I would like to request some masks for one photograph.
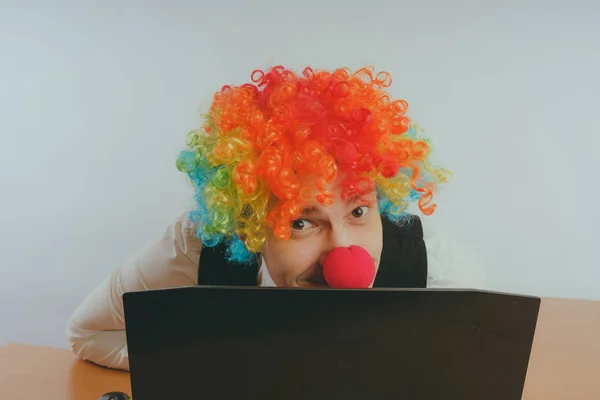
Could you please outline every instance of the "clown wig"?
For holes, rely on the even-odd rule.
[[[342,181],[342,200],[349,196],[362,195],[377,190],[381,215],[398,224],[406,219],[405,210],[411,202],[417,202],[419,210],[426,215],[432,214],[437,206],[431,202],[436,185],[447,180],[448,170],[430,168],[427,160],[430,153],[429,142],[406,115],[408,104],[403,100],[394,100],[385,89],[391,85],[391,76],[386,72],[375,73],[371,66],[353,72],[346,68],[329,71],[305,68],[301,75],[278,65],[267,71],[256,70],[251,75],[252,82],[239,86],[225,86],[216,93],[202,127],[187,134],[187,150],[180,152],[176,167],[189,176],[195,188],[196,209],[190,213],[190,219],[199,226],[197,233],[205,246],[214,246],[222,242],[227,244],[229,261],[243,262],[260,252],[266,240],[268,225],[279,239],[286,240],[290,235],[290,223],[300,215],[302,203],[314,199],[324,206],[332,204],[333,196],[326,188],[339,174]]]

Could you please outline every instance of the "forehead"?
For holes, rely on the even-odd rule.
[[[338,173],[336,179],[332,182],[320,187],[329,192],[333,195],[332,200],[332,204],[328,205],[323,205],[318,202],[317,197],[321,192],[318,187],[314,178],[303,181],[307,190],[301,197],[305,198],[300,203],[303,213],[308,212],[313,212],[317,209],[324,210],[329,210],[339,207],[344,207],[362,202],[373,202],[376,198],[376,188],[374,184],[371,190],[366,193],[360,194],[355,191],[350,191],[346,193],[348,182],[344,173]]]

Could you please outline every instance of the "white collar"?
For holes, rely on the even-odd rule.
[[[261,287],[275,287],[277,286],[271,277],[263,257],[261,257],[261,266],[258,275],[257,284]]]

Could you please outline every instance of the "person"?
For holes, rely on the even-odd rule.
[[[343,67],[332,71],[306,68],[300,74],[278,65],[266,71],[256,70],[251,75],[252,83],[224,87],[216,93],[202,127],[187,134],[187,148],[177,157],[177,168],[188,175],[194,187],[195,206],[182,214],[170,225],[161,239],[117,268],[89,294],[73,314],[67,326],[70,347],[81,358],[106,367],[127,370],[129,366],[126,342],[122,296],[124,292],[195,285],[251,285],[281,287],[321,288],[329,285],[322,272],[325,258],[334,248],[355,245],[367,250],[375,265],[378,274],[369,287],[480,287],[484,285],[483,269],[447,237],[423,223],[437,209],[432,200],[439,185],[448,181],[451,175],[446,169],[433,167],[430,162],[431,147],[421,128],[406,115],[408,104],[403,100],[394,100],[387,90],[391,83],[390,74],[368,67],[353,71]],[[423,218],[406,212],[411,204],[416,205]]]

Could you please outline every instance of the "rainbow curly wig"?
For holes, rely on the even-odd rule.
[[[391,85],[391,75],[386,72],[375,73],[371,66],[353,72],[345,68],[332,71],[304,69],[301,75],[279,65],[267,71],[256,70],[251,75],[252,82],[239,86],[225,86],[216,93],[202,127],[187,134],[187,150],[181,152],[177,161],[177,168],[188,175],[194,185],[197,208],[190,213],[190,219],[198,225],[198,235],[205,246],[227,243],[229,261],[246,262],[263,249],[269,225],[275,236],[284,240],[290,236],[290,223],[300,215],[302,203],[315,198],[323,206],[333,203],[333,195],[325,189],[342,172],[343,198],[368,193],[377,189],[380,213],[391,221],[399,222],[407,219],[405,211],[410,202],[416,202],[424,215],[431,215],[437,206],[431,202],[437,183],[447,181],[448,170],[431,168],[427,162],[430,151],[429,142],[406,115],[408,104],[403,100],[394,100],[384,89]]]

